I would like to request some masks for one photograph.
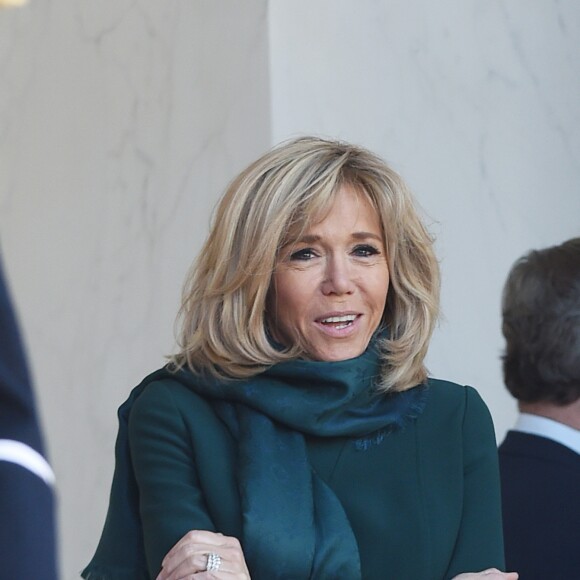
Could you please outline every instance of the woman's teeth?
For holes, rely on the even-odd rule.
[[[322,323],[328,325],[333,325],[337,329],[342,329],[347,327],[353,323],[356,318],[356,315],[344,315],[342,316],[334,316],[326,318],[321,320]]]

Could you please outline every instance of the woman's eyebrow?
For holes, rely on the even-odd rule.
[[[321,236],[313,234],[307,234],[295,241],[298,243],[313,243],[317,242],[321,240]]]
[[[369,238],[382,242],[383,240],[380,236],[371,232],[354,232],[353,232],[350,237],[356,240],[365,240]],[[307,234],[299,238],[293,242],[296,244],[312,244],[315,242],[319,242],[323,237],[315,234]]]
[[[323,238],[319,235],[313,234],[306,234],[293,242],[286,243],[284,247],[293,244],[309,244],[318,242]],[[351,234],[351,238],[357,240],[374,239],[382,243],[382,237],[376,234],[371,232],[362,231],[360,232],[355,232]]]
[[[362,231],[364,232],[354,232],[351,237],[358,240],[362,240],[370,238],[374,239],[380,242],[383,242],[382,237],[374,233],[370,232],[366,232]]]

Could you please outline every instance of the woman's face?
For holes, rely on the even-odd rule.
[[[382,318],[389,286],[389,272],[380,222],[375,210],[365,196],[359,194],[349,186],[344,186],[338,193],[328,213],[323,220],[315,224],[298,240],[283,248],[273,276],[273,286],[270,298],[270,318],[275,338],[286,345],[302,344],[311,358],[324,361],[335,361],[353,358],[363,353]]]

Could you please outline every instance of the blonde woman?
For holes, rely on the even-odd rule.
[[[97,553],[83,575],[89,579],[336,579],[439,579],[456,577],[512,579],[518,576],[497,572],[503,561],[497,458],[492,423],[486,407],[474,389],[427,377],[424,360],[438,311],[439,275],[431,240],[414,207],[412,197],[399,176],[374,154],[349,144],[308,137],[282,144],[259,159],[234,180],[220,202],[211,231],[185,285],[181,315],[180,349],[168,366],[144,379],[121,409],[110,509]]]

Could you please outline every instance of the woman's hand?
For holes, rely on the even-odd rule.
[[[235,538],[226,536],[220,533],[198,530],[193,530],[184,535],[167,554],[162,563],[162,570],[155,580],[189,580],[193,578],[197,580],[213,579],[236,580],[251,580],[239,541]],[[219,564],[217,569],[208,570],[209,554],[219,555]]]
[[[463,573],[453,578],[453,580],[517,580],[519,576],[516,572],[502,572],[495,568],[491,568],[475,573]]]

